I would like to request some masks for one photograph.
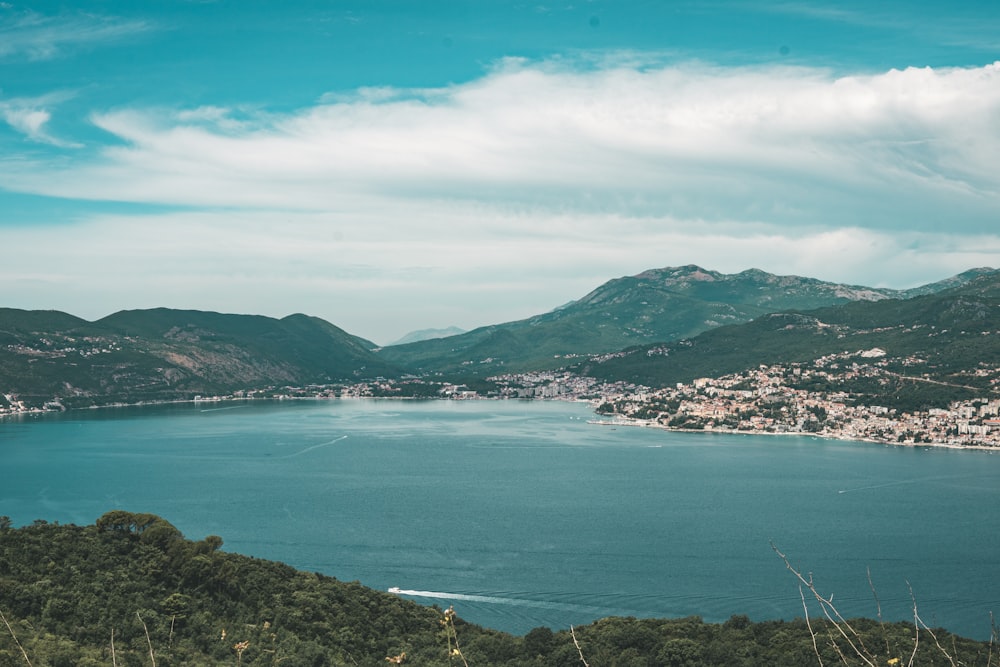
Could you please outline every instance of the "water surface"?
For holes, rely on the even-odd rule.
[[[1000,611],[1000,581],[991,575],[1000,553],[1000,457],[990,452],[894,447],[809,438],[671,433],[658,430],[590,425],[587,405],[561,403],[350,400],[321,402],[224,403],[88,412],[0,423],[0,511],[21,525],[37,519],[88,524],[110,509],[152,512],[167,518],[192,539],[220,534],[227,550],[275,560],[382,589],[395,585],[420,602],[453,605],[463,618],[519,634],[539,625],[566,627],[607,615],[670,616],[698,615],[715,622],[741,612],[756,620],[802,616],[797,582],[770,548],[772,541],[837,602],[843,614],[875,616],[876,606],[865,574],[869,568],[886,618],[911,618],[910,582],[923,620],[975,638],[989,637],[989,610]]]

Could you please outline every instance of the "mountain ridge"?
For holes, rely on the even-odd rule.
[[[653,269],[607,281],[579,299],[551,311],[512,322],[490,325],[456,336],[381,348],[378,356],[417,373],[465,371],[491,373],[553,368],[566,365],[566,358],[606,353],[645,343],[664,342],[690,337],[714,327],[749,321],[766,313],[792,309],[810,309],[858,300],[874,301],[940,291],[994,271],[990,269],[972,269],[947,279],[908,290],[896,290],[849,285],[796,276],[780,276],[752,268],[737,274],[726,274],[691,265]]]
[[[688,340],[706,331],[758,319],[767,314],[820,305],[880,302],[877,312],[889,312],[909,293],[920,299],[1000,274],[989,269],[973,269],[948,279],[909,290],[881,290],[793,276],[779,276],[755,269],[729,275],[689,265],[648,270],[639,274],[610,280],[573,302],[546,313],[514,322],[492,325],[450,337],[381,348],[318,317],[297,313],[278,319],[265,316],[163,308],[122,310],[91,322],[60,311],[28,311],[0,307],[0,397],[0,409],[11,405],[58,408],[173,400],[270,388],[336,384],[407,375],[488,376],[502,373],[565,367],[599,355]],[[657,366],[653,364],[635,376],[649,377]],[[731,350],[723,350],[717,358],[726,359]],[[589,361],[591,368],[612,368]]]
[[[65,407],[82,407],[113,402],[135,402],[191,399],[195,397],[277,385],[317,384],[399,373],[397,368],[375,357],[370,350],[375,345],[319,318],[298,314],[279,319],[256,315],[235,315],[204,311],[158,308],[119,311],[91,323],[58,311],[21,311],[0,308],[0,390],[38,408],[47,403]]]
[[[939,292],[875,302],[855,302],[806,311],[792,310],[767,314],[751,322],[716,328],[691,338],[667,343],[637,346],[603,356],[594,356],[571,367],[574,372],[607,381],[628,381],[650,386],[669,386],[703,377],[717,377],[779,362],[804,362],[829,354],[880,349],[901,376],[919,375],[922,383],[934,384],[934,408],[972,388],[989,394],[997,391],[991,380],[993,370],[1000,368],[1000,348],[995,341],[1000,332],[1000,272],[992,272]]]

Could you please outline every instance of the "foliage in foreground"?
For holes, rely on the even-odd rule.
[[[0,516],[0,666],[94,666],[265,665],[302,666],[407,664],[420,665],[472,665],[669,667],[838,664],[907,665],[917,645],[919,665],[1000,665],[992,644],[968,640],[937,629],[931,642],[926,628],[862,619],[849,621],[874,663],[864,663],[853,654],[833,623],[822,619],[754,622],[742,615],[721,624],[704,623],[699,617],[672,619],[605,618],[571,632],[537,628],[520,638],[463,622],[451,612],[421,606],[397,596],[276,563],[221,551],[222,540],[212,535],[200,541],[186,540],[172,524],[155,515],[113,511],[87,527],[42,523],[15,529]]]

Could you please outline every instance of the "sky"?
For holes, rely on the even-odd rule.
[[[859,285],[904,288],[936,281],[973,267],[1000,265],[1000,2],[752,0],[572,0],[543,3],[517,0],[289,0],[4,2],[0,10],[0,307],[61,310],[93,320],[123,309],[165,307],[283,316],[301,311],[383,345],[415,329],[482,326],[545,313],[616,277],[687,263],[732,274],[750,268]]]

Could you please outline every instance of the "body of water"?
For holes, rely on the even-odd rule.
[[[991,575],[1000,555],[1000,456],[991,452],[897,447],[793,437],[693,434],[586,424],[592,412],[580,403],[347,400],[322,402],[220,403],[86,412],[0,423],[0,511],[20,526],[36,519],[88,525],[110,508],[157,513],[194,539],[220,534],[227,550],[274,560],[382,589],[395,586],[417,601],[453,606],[466,619],[519,634],[540,625],[562,628],[610,615],[673,617],[699,615],[712,622],[745,613],[755,620],[802,616],[797,581],[771,549],[772,541],[837,604],[842,614],[875,616],[878,610],[866,575],[869,570],[886,619],[912,620],[911,588],[924,621],[975,638],[989,637],[991,611],[1000,612],[1000,579]]]

